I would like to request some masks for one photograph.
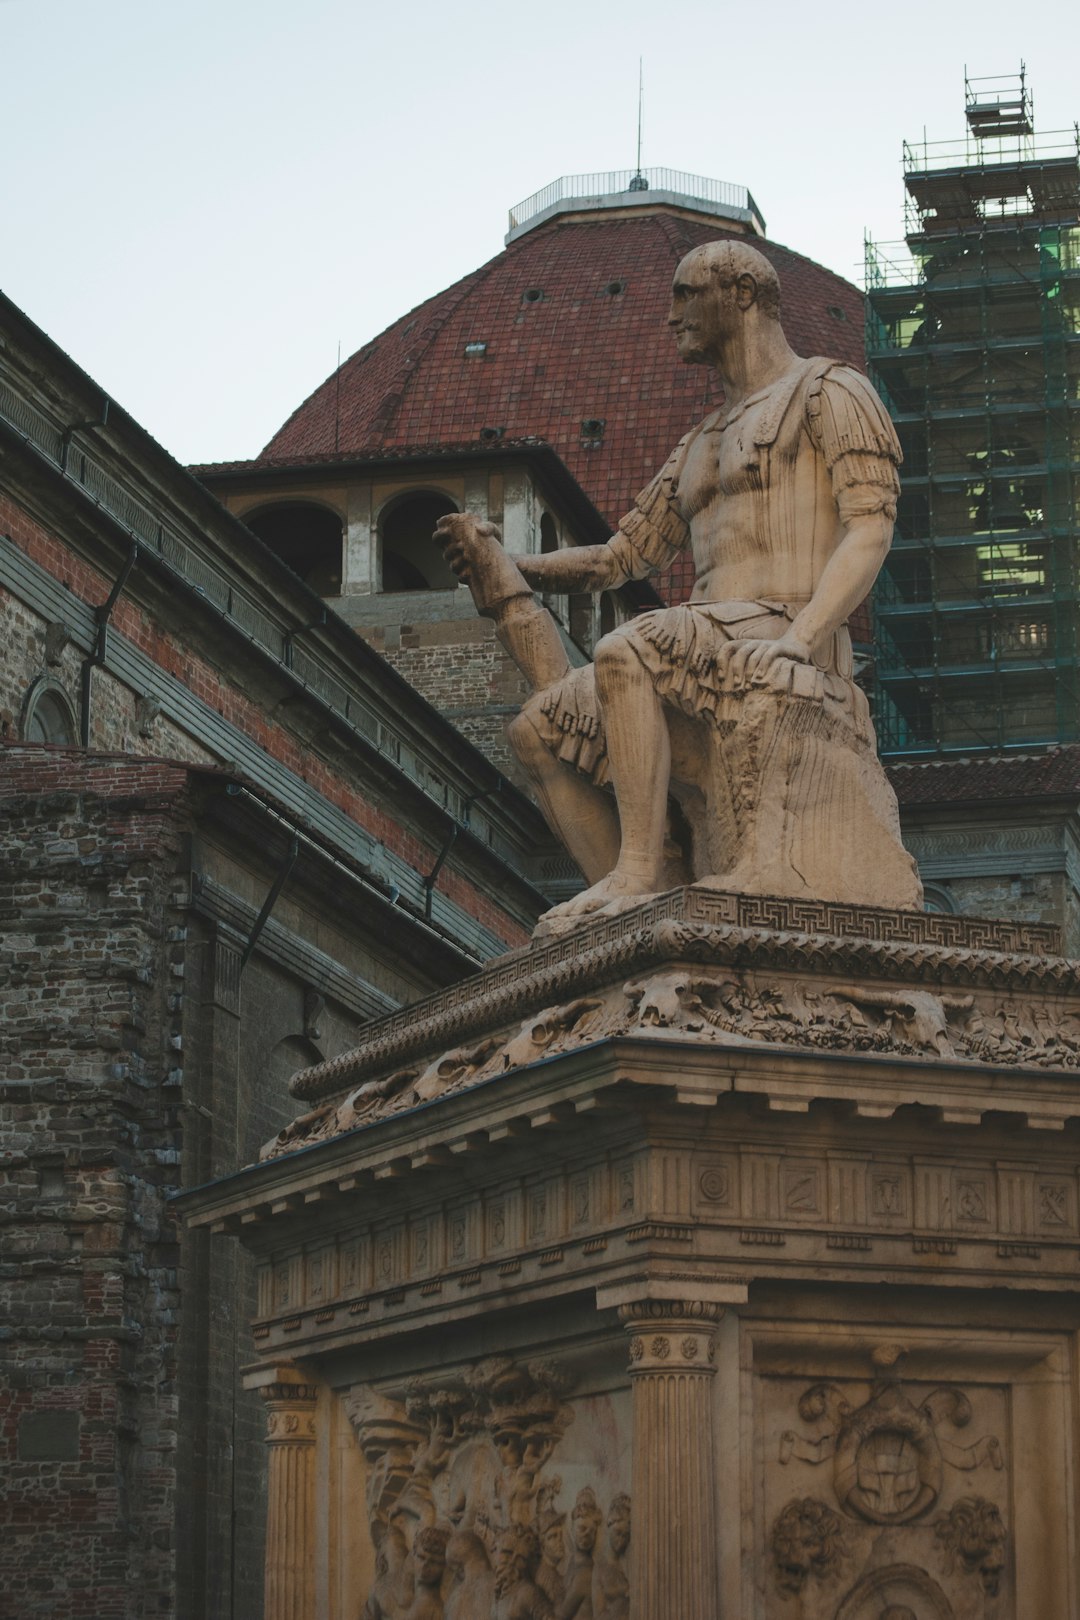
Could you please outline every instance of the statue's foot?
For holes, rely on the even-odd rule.
[[[617,868],[587,890],[550,910],[542,916],[535,931],[535,938],[564,933],[594,914],[613,915],[643,903],[662,889],[659,881],[654,881],[651,885],[644,883],[641,878],[622,873]]]

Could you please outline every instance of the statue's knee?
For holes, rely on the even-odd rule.
[[[637,668],[642,666],[633,645],[631,634],[628,630],[617,630],[602,637],[595,647],[594,662],[598,672]]]
[[[608,634],[599,641],[594,654],[595,676],[598,693],[604,703],[616,702],[621,692],[631,688],[637,688],[647,678],[645,668],[636,648],[632,633],[625,630]]]
[[[510,723],[507,729],[507,736],[514,753],[523,766],[527,768],[542,764],[550,757],[549,752],[530,716],[527,705]]]

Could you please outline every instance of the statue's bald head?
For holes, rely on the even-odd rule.
[[[676,272],[676,281],[682,280],[691,268],[708,276],[719,289],[727,290],[746,279],[754,283],[756,291],[752,301],[764,315],[779,321],[780,309],[780,283],[774,268],[765,256],[746,242],[736,239],[715,241],[703,244],[686,255]]]

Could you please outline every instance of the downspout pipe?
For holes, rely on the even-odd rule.
[[[90,744],[92,704],[93,670],[105,667],[108,647],[108,627],[111,616],[139,554],[139,545],[133,542],[106,601],[94,609],[96,632],[94,647],[89,657],[83,662],[81,681],[81,745],[86,749]]]
[[[259,938],[291,874],[299,853],[299,838],[293,834],[286,857],[265,899],[242,953],[239,968],[241,974],[252,956]]]
[[[465,822],[451,821],[447,835],[431,870],[423,879],[425,894],[425,919],[430,925],[432,918],[433,891],[437,879]],[[483,798],[497,794],[502,790],[497,782],[494,786],[480,790],[467,796],[463,802],[463,813],[466,818],[471,806]]]

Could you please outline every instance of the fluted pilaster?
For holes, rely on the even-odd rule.
[[[620,1317],[630,1336],[630,1368],[633,1390],[633,1471],[634,1525],[631,1546],[631,1620],[718,1620],[718,1588],[712,1382],[715,1374],[715,1325],[723,1311],[719,1305],[688,1301],[644,1300],[620,1307]]]
[[[260,1386],[260,1393],[267,1406],[267,1441],[269,1452],[265,1569],[264,1620],[315,1620],[314,1570],[315,1508],[315,1385],[305,1382],[297,1369],[278,1368],[275,1373],[277,1381]]]

